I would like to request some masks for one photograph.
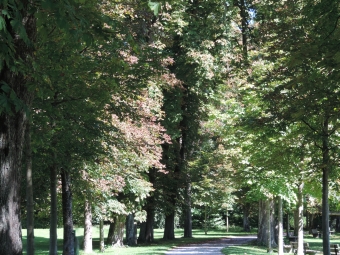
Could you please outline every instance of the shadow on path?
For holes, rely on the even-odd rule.
[[[221,249],[231,245],[239,245],[248,243],[256,239],[258,237],[254,236],[228,236],[228,237],[212,241],[206,243],[196,244],[189,244],[184,246],[180,246],[170,250],[165,253],[166,255],[193,254],[219,255],[221,255],[222,254]]]

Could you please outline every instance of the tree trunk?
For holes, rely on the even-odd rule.
[[[150,243],[154,241],[154,232],[153,228],[154,216],[154,208],[148,206],[152,205],[148,203],[147,206],[146,210],[147,214],[146,222],[141,223],[140,231],[139,233],[138,242],[145,243]]]
[[[175,214],[173,210],[172,213],[168,215],[166,215],[165,220],[165,225],[163,239],[167,240],[171,240],[175,239],[174,228],[174,222]]]
[[[34,212],[33,191],[32,169],[32,158],[31,141],[30,124],[27,124],[26,137],[26,165],[27,169],[26,176],[26,199],[27,203],[26,207],[27,209],[27,246],[26,251],[27,249],[27,255],[34,255]]]
[[[286,224],[287,222],[286,229],[287,233],[287,237],[290,237],[290,215],[288,210],[287,215],[287,220]]]
[[[249,18],[247,14],[246,13],[246,9],[245,2],[244,0],[240,0],[240,10],[241,22],[242,40],[242,49],[243,53],[244,61],[247,62],[248,55],[247,46],[247,23]]]
[[[283,247],[284,243],[283,232],[283,214],[282,201],[282,197],[280,196],[278,196],[278,255],[283,255],[284,251]]]
[[[228,208],[226,211],[226,231],[229,232],[229,221]]]
[[[322,150],[323,154],[322,165],[322,173],[323,171],[322,180],[322,223],[323,245],[323,249],[324,255],[330,255],[330,248],[329,227],[329,206],[328,197],[329,189],[328,185],[329,179],[329,172],[330,162],[329,155],[328,138],[329,140],[327,133],[328,135],[328,119],[326,119],[324,123],[324,128],[323,145]]]
[[[271,229],[272,225],[271,218],[271,210],[270,201],[268,198],[266,201],[266,205],[267,215],[270,217],[267,217],[267,222],[268,220],[267,227],[268,225],[267,232],[267,251],[268,253],[272,253],[273,252],[271,238],[273,233],[272,233]]]
[[[207,206],[205,204],[204,213],[204,229],[205,235],[207,235],[209,222],[208,223],[209,219],[207,210]]]
[[[58,220],[57,203],[57,168],[55,164],[54,163],[50,169],[50,192],[51,196],[50,213],[50,230],[49,249],[49,255],[57,255],[57,226]]]
[[[104,226],[103,219],[100,219],[99,226],[100,230],[99,228],[100,234],[100,252],[104,252],[105,248],[104,241]]]
[[[296,208],[294,208],[293,212],[294,224],[294,228],[293,235],[296,236],[297,236],[298,232],[298,209]]]
[[[187,177],[185,191],[185,196],[184,215],[184,237],[191,238],[192,236],[192,221],[191,202],[191,179],[189,174],[187,174]]]
[[[336,224],[335,229],[338,234],[340,231],[340,216],[337,216],[336,219]]]
[[[17,110],[15,105],[9,101],[8,109],[4,109],[0,114],[0,241],[0,255],[21,255],[23,251],[22,240],[20,206],[21,197],[20,192],[21,178],[20,178],[23,149],[25,138],[25,132],[27,121],[26,111],[22,109]],[[9,47],[3,49],[9,57],[12,53],[14,59],[10,58],[6,62],[2,59],[2,69],[0,69],[0,75],[1,87],[8,86],[8,92],[4,90],[0,89],[0,95],[8,98],[14,94],[29,110],[33,96],[33,92],[27,90],[26,84],[31,75],[27,75],[20,72],[20,65],[25,66],[28,70],[31,65],[30,61],[33,54],[33,47],[28,47],[20,35],[17,34],[18,29],[13,27],[16,22],[20,23],[24,26],[28,38],[34,42],[36,34],[35,18],[28,0],[20,1],[21,10],[17,10],[19,2],[11,2],[13,6],[5,1],[1,1],[0,9],[14,11],[13,15],[2,15],[3,23],[6,24],[6,28],[1,30],[7,33],[8,39],[1,38],[3,45],[8,45],[4,41],[9,40],[14,50]],[[20,20],[16,17],[21,17]]]
[[[141,224],[138,240],[138,242],[146,243],[150,243],[154,241],[154,227],[153,229],[154,221],[155,201],[154,194],[150,194],[152,195],[146,199],[146,204],[144,207],[145,212],[146,210],[147,216],[146,221]],[[155,184],[156,170],[155,168],[150,168],[148,174],[150,183]]]
[[[110,224],[109,232],[107,240],[107,244],[115,247],[119,247],[123,246],[124,231],[125,225],[125,215],[116,215],[114,218],[114,222]]]
[[[273,212],[273,201],[271,198],[269,201],[269,209],[271,210],[268,210],[268,204],[266,201],[262,200],[259,201],[259,223],[258,228],[257,241],[259,245],[268,246],[268,240],[270,240],[270,246],[272,247],[276,247],[277,245],[275,241],[274,230],[275,226],[274,225],[274,220],[273,216],[271,212]],[[270,231],[267,229],[271,227]],[[270,234],[270,236],[267,235]]]
[[[243,203],[243,230],[246,232],[250,232],[249,214],[250,209],[250,205],[249,203],[245,203],[244,205]]]
[[[62,200],[63,222],[64,231],[63,240],[63,255],[74,255],[75,246],[74,245],[73,225],[72,210],[72,200],[71,185],[70,174],[66,170],[62,169],[61,173],[62,185]]]
[[[83,248],[85,253],[91,253],[93,252],[92,243],[92,216],[91,205],[90,201],[86,198],[85,197],[84,208],[84,237]]]
[[[297,196],[298,198],[297,209],[298,223],[297,225],[298,229],[297,233],[298,239],[298,246],[297,255],[304,255],[303,238],[303,190],[304,184],[305,183],[301,182],[298,187],[298,192]]]
[[[126,237],[127,245],[130,246],[135,246],[137,243],[137,239],[136,234],[137,236],[137,231],[136,225],[134,221],[134,214],[129,214],[126,218]]]

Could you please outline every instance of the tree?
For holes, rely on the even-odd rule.
[[[183,203],[179,205],[183,209],[184,221],[184,237],[192,237],[191,206],[191,178],[188,163],[193,158],[193,153],[198,147],[197,141],[199,137],[198,131],[200,126],[200,122],[207,118],[205,107],[212,96],[216,83],[220,82],[225,72],[223,55],[226,44],[226,33],[227,25],[223,25],[225,20],[224,15],[226,11],[224,2],[218,1],[201,2],[197,1],[190,2],[178,1],[169,6],[169,13],[164,13],[161,17],[161,21],[169,32],[169,39],[166,43],[166,50],[173,59],[173,64],[169,69],[176,82],[172,88],[164,90],[164,110],[167,118],[162,122],[172,139],[172,144],[164,146],[164,152],[163,161],[169,172],[168,176],[172,178],[171,187],[165,187],[164,193],[169,197],[164,199],[171,202],[165,210],[167,213],[164,234],[165,239],[174,239],[173,226],[175,214],[175,209],[178,204],[179,193],[183,198]]]
[[[22,254],[21,228],[20,209],[20,174],[26,126],[28,121],[27,110],[31,103],[34,94],[28,89],[27,83],[33,79],[29,72],[32,67],[32,58],[34,50],[33,45],[36,36],[36,32],[34,12],[32,12],[33,4],[29,1],[23,1],[19,3],[15,1],[7,1],[1,3],[0,8],[2,11],[0,18],[0,36],[2,39],[0,43],[0,54],[1,58],[0,67],[0,83],[1,87],[0,96],[0,191],[0,237],[1,241],[0,248],[0,253],[6,255],[10,255]]]
[[[269,89],[268,93],[261,89],[263,93],[261,96],[269,105],[267,112],[284,122],[294,122],[303,123],[310,130],[305,133],[320,149],[319,158],[323,158],[319,167],[323,175],[323,246],[324,254],[329,254],[329,215],[328,192],[329,174],[332,168],[332,160],[330,156],[332,138],[338,127],[339,114],[334,103],[338,101],[338,73],[330,71],[339,64],[336,56],[339,51],[334,46],[338,41],[338,29],[336,16],[338,16],[338,4],[331,1],[323,1],[316,3],[308,1],[292,3],[273,3],[272,7],[275,11],[271,12],[264,6],[258,5],[258,16],[262,22],[258,32],[263,51],[261,59],[265,60],[271,63],[266,75],[260,82],[262,88]],[[274,34],[269,32],[275,30]]]

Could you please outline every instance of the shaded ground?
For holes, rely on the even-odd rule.
[[[177,247],[173,249],[168,251],[165,253],[166,255],[193,254],[220,255],[222,254],[221,250],[227,246],[234,245],[239,245],[247,243],[252,241],[256,239],[258,237],[254,236],[228,236],[228,237],[212,241],[206,243],[196,244],[190,244],[183,246]]]

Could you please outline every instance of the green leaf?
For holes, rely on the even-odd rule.
[[[6,24],[4,18],[0,16],[0,30],[5,30],[6,26]]]
[[[153,12],[155,16],[157,16],[160,10],[160,6],[161,6],[160,2],[155,2],[149,1],[148,5]]]
[[[10,18],[10,15],[8,11],[6,10],[2,10],[1,13],[9,18]]]
[[[11,89],[8,84],[2,81],[1,83],[0,81],[0,84],[4,84],[1,86],[1,88],[4,92],[8,94],[9,93]]]

